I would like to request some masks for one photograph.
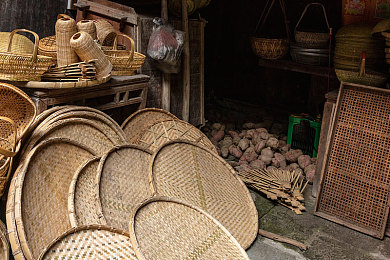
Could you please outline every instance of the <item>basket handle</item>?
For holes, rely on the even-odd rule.
[[[13,144],[11,144],[12,146],[11,151],[0,147],[0,154],[5,156],[8,157],[14,157],[16,154],[15,150],[17,141],[17,127],[15,122],[10,118],[2,116],[0,116],[0,121],[2,120],[7,122],[10,123],[13,129],[14,137]],[[0,139],[4,140],[6,139],[1,138]]]
[[[323,12],[327,27],[328,27],[328,29],[330,28],[329,25],[327,17],[327,15],[325,7],[320,3],[309,3],[305,8],[300,17],[300,18],[297,23],[295,27],[295,31],[296,31],[300,23],[307,11],[310,6],[318,5],[318,6],[322,7]]]
[[[33,57],[33,61],[35,64],[37,60],[38,48],[39,37],[35,32],[25,29],[16,29],[12,31],[9,36],[9,42],[7,52],[11,52],[12,41],[13,37],[16,32],[27,32],[33,34],[34,38],[35,38],[33,54],[32,59]]]
[[[70,15],[64,14],[58,14],[57,19],[57,20],[61,18],[72,19],[74,19],[69,16]]]
[[[117,39],[119,35],[124,37],[128,39],[129,39],[130,43],[131,43],[130,55],[128,61],[129,64],[132,60],[133,62],[135,47],[134,40],[129,36],[125,34],[117,34],[114,40],[113,46],[113,50],[117,51]]]

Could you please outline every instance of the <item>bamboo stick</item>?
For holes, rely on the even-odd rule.
[[[307,250],[307,246],[304,244],[298,241],[273,233],[260,229],[259,232],[260,235],[265,237],[276,241],[290,244],[295,246],[301,249],[302,250]]]

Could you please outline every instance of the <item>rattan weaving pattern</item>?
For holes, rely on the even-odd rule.
[[[339,98],[338,111],[335,120],[333,142],[331,143],[327,167],[324,174],[319,198],[317,211],[333,217],[353,228],[377,237],[383,237],[385,225],[387,220],[390,190],[390,162],[388,158],[390,151],[390,92],[377,89],[361,87],[357,85],[343,85]]]
[[[152,156],[152,152],[134,145],[128,145],[114,148],[103,157],[100,162],[96,179],[96,191],[100,206],[96,208],[101,211],[100,216],[102,219],[102,223],[117,228],[124,230],[128,228],[129,219],[132,211],[135,206],[152,196],[152,190],[149,185],[148,170]]]
[[[160,200],[157,198],[150,201],[140,207],[131,221],[131,231],[132,241],[139,259],[236,259],[249,259],[245,252],[234,238],[218,222],[205,212],[188,205],[176,201]]]
[[[9,253],[10,255],[9,249],[9,245],[7,233],[7,229],[3,222],[1,220],[0,222],[0,259],[3,260],[9,260]]]
[[[67,232],[59,238],[41,255],[39,259],[59,259],[63,260],[80,259],[102,260],[113,259],[122,259],[137,260],[128,234],[114,229],[103,226],[84,226],[84,227],[73,229]]]
[[[258,219],[257,211],[247,188],[237,176],[233,169],[222,159],[212,152],[199,145],[182,140],[166,143],[154,156],[151,168],[151,182],[155,190],[158,195],[181,199],[206,211],[219,221],[237,240],[244,249],[248,248],[257,235]]]
[[[139,140],[137,144],[152,150],[155,151],[159,149],[163,144],[172,140],[179,139],[183,139],[191,141],[199,144],[217,153],[217,151],[215,147],[207,137],[199,129],[188,123],[180,120],[169,120],[154,124],[148,128]]]
[[[28,159],[26,166],[18,176],[16,181],[15,202],[15,216],[18,233],[21,243],[23,252],[28,259],[36,259],[50,242],[67,230],[71,228],[67,209],[69,188],[73,175],[76,171],[83,163],[94,155],[90,149],[75,142],[69,140],[58,138],[44,142],[32,150]]]
[[[75,173],[69,188],[68,207],[71,226],[74,227],[85,225],[98,224],[102,224],[97,214],[99,205],[94,188],[96,184],[95,182],[96,180],[97,171],[100,159],[99,157],[95,157],[90,160],[79,168],[80,169]]]

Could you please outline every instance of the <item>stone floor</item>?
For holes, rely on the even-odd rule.
[[[258,193],[251,191],[253,197],[259,213],[259,228],[297,240],[306,244],[309,250],[303,251],[295,247],[270,240],[259,236],[247,251],[251,260],[261,260],[265,259],[269,260],[318,259],[330,259],[334,260],[345,259],[390,259],[390,237],[387,237],[383,240],[377,239],[332,222],[313,215],[313,211],[315,200],[311,195],[311,186],[305,192],[305,204],[307,211],[302,215],[297,215],[290,210],[280,205],[275,204]]]

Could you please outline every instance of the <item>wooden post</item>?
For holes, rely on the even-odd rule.
[[[163,73],[162,76],[162,109],[167,110],[165,111],[170,111],[170,103],[171,79],[171,75],[168,73]],[[161,17],[166,21],[168,21],[168,11],[167,0],[161,0]]]
[[[182,0],[182,22],[183,26],[182,26],[185,33],[184,54],[183,61],[184,59],[183,66],[183,102],[182,117],[184,121],[188,122],[189,120],[190,98],[190,61],[189,40],[188,17],[187,6],[187,2],[186,0]]]

